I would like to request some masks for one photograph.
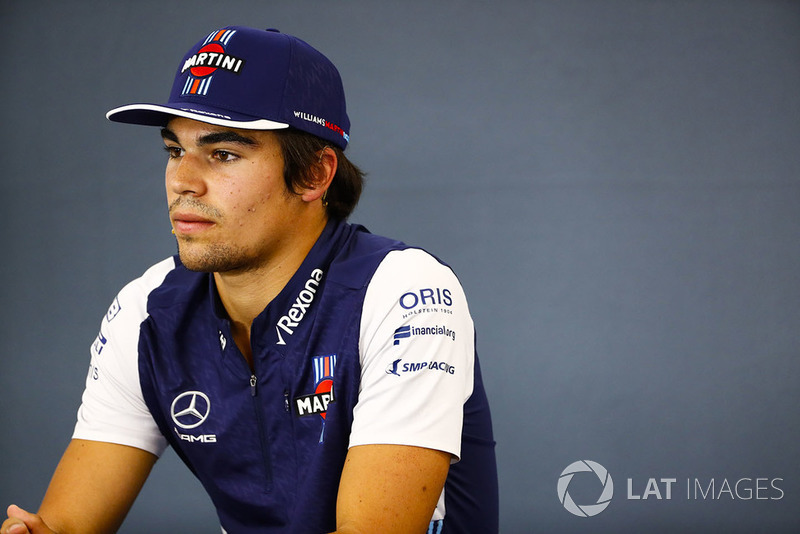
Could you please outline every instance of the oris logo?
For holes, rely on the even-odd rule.
[[[607,508],[613,496],[613,482],[611,476],[603,466],[595,462],[586,460],[571,463],[561,474],[558,480],[557,489],[559,500],[566,510],[579,517],[591,517],[597,515]],[[579,505],[575,503],[567,490],[575,474],[585,472],[594,474],[600,482],[602,489],[596,503]]]
[[[437,306],[442,305],[450,307],[453,303],[450,289],[444,288],[425,288],[415,292],[408,292],[402,295],[399,300],[400,306],[406,310],[410,310],[418,306]]]
[[[207,395],[198,391],[187,391],[177,396],[172,403],[171,408],[171,416],[174,423],[178,426],[184,429],[192,429],[201,425],[207,418],[210,412],[210,401]]]

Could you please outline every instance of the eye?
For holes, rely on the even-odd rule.
[[[169,159],[174,159],[182,156],[184,152],[182,148],[177,146],[164,146],[164,150],[167,152]]]
[[[224,163],[231,162],[239,158],[238,156],[226,150],[219,149],[214,151],[213,156],[217,160]]]

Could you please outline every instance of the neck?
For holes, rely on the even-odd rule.
[[[327,221],[323,220],[306,231],[297,233],[287,240],[290,244],[261,265],[244,271],[215,272],[214,276],[217,290],[221,301],[231,321],[233,337],[238,347],[252,367],[252,353],[250,341],[250,332],[253,321],[282,290],[299,268],[324,229]]]

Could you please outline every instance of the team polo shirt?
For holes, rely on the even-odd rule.
[[[160,455],[169,444],[203,484],[214,504],[225,533],[279,532],[316,533],[335,531],[335,511],[340,475],[349,446],[377,444],[401,444],[447,451],[453,459],[444,490],[432,518],[431,532],[496,532],[498,515],[496,468],[490,416],[475,350],[474,328],[463,289],[451,269],[423,250],[368,233],[363,227],[331,220],[291,280],[254,321],[250,332],[254,366],[250,367],[233,341],[230,322],[218,296],[212,275],[186,270],[177,256],[161,261],[120,291],[103,319],[99,334],[91,349],[91,364],[73,438],[125,444]]]

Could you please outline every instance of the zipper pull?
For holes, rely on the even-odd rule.
[[[285,412],[286,410],[287,414],[290,410],[289,407],[289,392],[288,390],[284,390]]]
[[[257,394],[257,386],[256,388],[257,382],[257,378],[253,373],[250,378],[250,382],[251,396],[255,397]]]

